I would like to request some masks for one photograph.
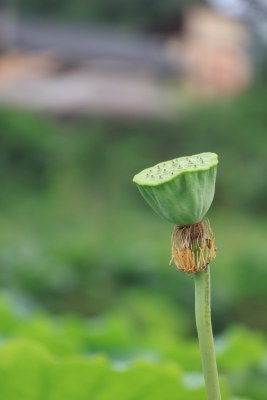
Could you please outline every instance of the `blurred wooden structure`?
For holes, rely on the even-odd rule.
[[[86,114],[122,117],[165,118],[170,114],[170,103],[169,94],[159,82],[151,78],[124,74],[104,74],[96,69],[78,68],[65,72],[59,72],[57,63],[42,55],[37,56],[27,55],[14,55],[7,56],[0,66],[0,101],[2,105],[41,111],[57,114]],[[17,60],[18,69],[9,66],[10,60]]]
[[[78,113],[126,116],[157,117],[162,118],[170,112],[168,93],[164,85],[164,79],[177,72],[166,54],[164,44],[145,36],[135,35],[115,30],[72,28],[68,26],[46,22],[21,21],[17,26],[17,39],[12,51],[4,53],[0,58],[0,103],[4,105],[21,107],[59,113],[66,113],[73,112]]]
[[[0,54],[8,50],[14,46],[16,33],[15,34],[16,28],[15,7],[14,0],[0,0]]]
[[[248,87],[252,78],[252,70],[249,50],[251,38],[248,30],[240,21],[225,16],[207,8],[197,8],[188,9],[186,14],[186,18],[184,42],[184,58],[187,84],[194,90],[206,95],[216,96],[227,95],[231,95],[240,92]]]
[[[16,40],[3,41],[2,52],[0,59],[0,105],[21,107],[59,113],[74,113],[163,118],[168,116],[175,108],[173,98],[177,96],[182,104],[186,87],[194,95],[208,97],[217,97],[236,94],[248,87],[252,78],[252,71],[249,51],[250,36],[245,26],[236,20],[228,18],[208,8],[190,8],[185,14],[185,28],[182,35],[172,36],[170,40],[158,40],[146,36],[113,29],[72,27],[63,24],[46,21],[19,21],[16,25]],[[171,90],[181,94],[171,98]],[[0,28],[0,47],[1,45],[1,26]],[[8,46],[10,52],[4,52]]]

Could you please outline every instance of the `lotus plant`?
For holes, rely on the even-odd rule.
[[[215,239],[209,221],[206,216],[214,197],[218,158],[216,154],[208,152],[191,156],[178,158],[160,163],[135,175],[133,180],[146,201],[159,216],[174,224],[174,228],[171,243],[171,258],[170,265],[176,264],[177,269],[194,276],[195,286],[195,316],[207,396],[208,400],[221,400],[212,329],[210,310],[210,263],[216,255]]]

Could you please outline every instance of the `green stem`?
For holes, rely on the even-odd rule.
[[[195,309],[196,323],[198,335],[200,351],[202,360],[202,364],[205,381],[207,398],[209,400],[221,400],[220,390],[214,345],[211,321],[210,302],[210,272],[208,266],[207,272],[194,273],[195,281]]]

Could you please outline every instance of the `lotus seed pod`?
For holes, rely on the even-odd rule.
[[[216,154],[207,152],[187,157],[182,157],[161,163],[146,169],[135,175],[133,179],[144,198],[157,214],[168,221],[178,225],[191,225],[201,221],[204,217],[209,209],[214,197],[218,158]]]

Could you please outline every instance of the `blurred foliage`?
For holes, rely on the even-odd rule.
[[[0,367],[1,397],[11,399],[41,399],[45,393],[47,399],[68,398],[88,398],[89,392],[96,399],[160,399],[165,398],[169,400],[173,398],[186,399],[205,399],[205,392],[197,341],[186,338],[184,334],[174,329],[174,321],[184,324],[183,318],[175,306],[169,303],[168,314],[173,317],[168,323],[158,314],[157,305],[166,303],[161,296],[145,293],[146,298],[154,308],[152,314],[150,309],[145,312],[137,296],[142,296],[142,292],[127,293],[128,306],[136,311],[141,319],[132,319],[132,313],[128,314],[118,309],[97,319],[85,319],[72,315],[66,315],[52,318],[43,313],[22,312],[21,303],[2,295],[0,299],[0,327],[3,343],[1,348]],[[267,387],[267,343],[261,334],[236,326],[218,337],[215,342],[222,387],[223,399],[243,399],[264,400]],[[155,335],[155,323],[147,324],[147,320],[155,320],[161,335]],[[145,331],[142,323],[146,325]]]
[[[205,399],[205,392],[203,387],[191,389],[186,387],[183,383],[180,371],[175,365],[170,364],[158,366],[144,362],[139,362],[131,368],[123,371],[117,371],[111,368],[104,358],[86,359],[77,357],[58,362],[44,349],[27,342],[11,342],[2,348],[1,355],[0,370],[4,379],[1,379],[1,393],[10,400],[39,399],[45,396],[49,400],[66,399],[76,399],[81,400],[91,398],[98,400],[117,399],[132,399],[137,398],[145,400],[161,399],[167,395],[169,400],[176,399],[178,394],[180,400]]]
[[[103,0],[100,2],[96,0],[90,0],[90,2],[86,2],[82,0],[77,0],[74,2],[71,0],[59,0],[55,2],[51,0],[43,2],[31,0],[24,0],[19,3],[19,10],[24,13],[49,17],[53,18],[57,17],[79,22],[91,22],[101,24],[114,24],[144,30],[165,28],[173,25],[175,21],[178,25],[181,11],[190,4],[196,4],[196,1],[188,0],[167,0],[163,1],[157,0]],[[204,1],[198,0],[199,4]]]
[[[162,390],[180,393],[180,398],[193,399],[204,396],[198,347],[195,337],[193,283],[191,278],[169,268],[171,225],[159,219],[145,203],[132,183],[132,176],[143,168],[163,160],[204,151],[216,151],[220,157],[216,196],[209,216],[217,238],[218,256],[212,266],[213,317],[219,368],[225,382],[226,400],[228,387],[233,394],[247,399],[264,400],[266,396],[267,354],[265,336],[240,327],[240,323],[266,331],[267,276],[266,261],[266,215],[267,185],[264,173],[267,168],[266,103],[267,89],[259,86],[243,96],[229,101],[222,100],[211,104],[195,104],[190,112],[171,122],[135,121],[109,121],[55,118],[4,109],[0,113],[0,286],[10,292],[15,308],[0,300],[0,330],[4,344],[0,357],[2,397],[9,399],[37,399],[45,386],[51,399],[66,398],[78,386],[82,391],[75,398],[86,398],[88,391],[100,389],[99,399],[106,399],[114,390],[114,398],[126,398],[131,385],[136,391],[136,398],[150,399]],[[37,309],[38,305],[59,314],[67,311],[68,315],[52,318]],[[234,327],[217,336],[230,322]],[[105,376],[103,385],[99,383],[98,374]],[[27,313],[32,304],[35,312]],[[99,361],[99,353],[105,355]]]
[[[267,199],[267,185],[262,173],[267,169],[266,149],[267,145],[265,108],[267,93],[265,88],[256,88],[241,98],[209,104],[195,105],[191,112],[172,122],[105,121],[81,119],[58,120],[22,112],[2,110],[0,114],[0,181],[1,187],[0,230],[0,285],[24,292],[53,311],[72,310],[95,316],[113,306],[125,288],[143,287],[164,293],[167,297],[193,311],[193,287],[191,279],[168,268],[170,253],[169,243],[172,227],[159,219],[146,205],[131,181],[134,174],[149,165],[181,155],[209,151],[218,152],[220,160],[215,201],[212,208],[211,221],[217,238],[218,256],[214,263],[213,292],[214,329],[219,331],[230,322],[245,322],[252,327],[267,329],[266,322],[262,317],[267,299],[266,289],[267,271],[265,267],[266,253],[265,237],[267,224],[264,212]]]

